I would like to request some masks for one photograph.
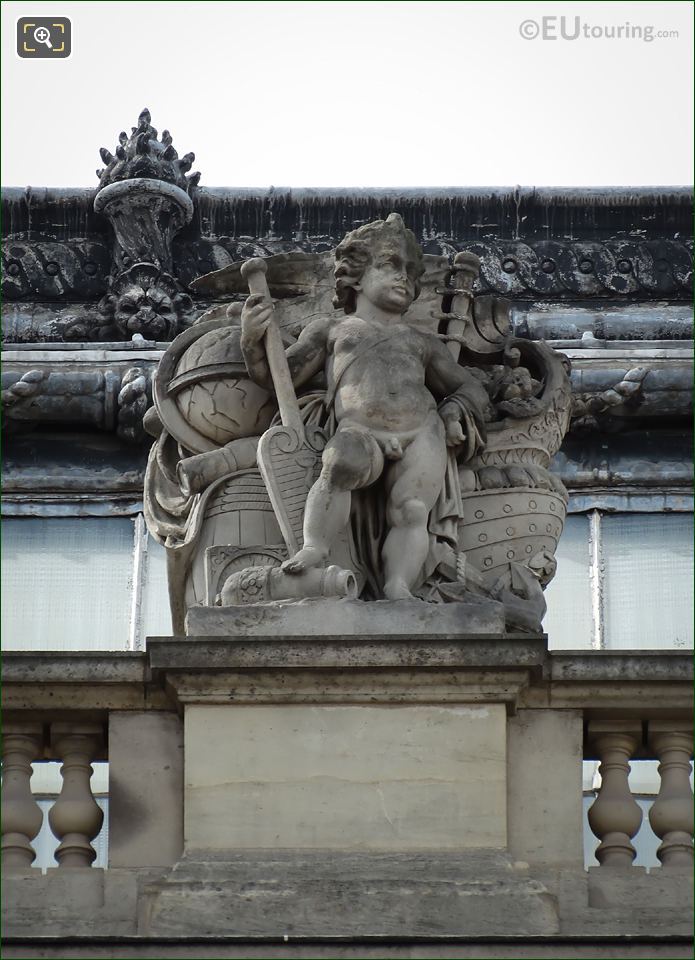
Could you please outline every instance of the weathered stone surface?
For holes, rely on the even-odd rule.
[[[602,867],[587,870],[572,868],[550,868],[537,864],[530,868],[529,875],[543,884],[557,898],[561,933],[569,937],[586,937],[588,930],[599,941],[604,938],[626,938],[637,940],[645,936],[656,936],[660,933],[674,941],[680,937],[692,941],[692,902],[693,878],[675,875],[662,874],[661,868],[632,868],[628,870],[613,870]]]
[[[552,654],[551,677],[556,681],[582,680],[587,681],[612,681],[619,682],[645,680],[690,680],[693,675],[693,664],[691,655],[672,649],[656,649],[652,651],[604,650],[600,651],[586,650],[569,653],[558,651]]]
[[[686,302],[670,302],[665,300],[657,303],[633,303],[629,305],[617,303],[589,304],[554,304],[550,309],[547,305],[519,304],[512,310],[512,325],[516,336],[551,340],[556,348],[600,347],[620,350],[626,347],[625,341],[643,341],[645,346],[686,346],[681,341],[693,339],[693,319],[692,306]]]
[[[681,883],[677,871],[671,872],[662,867],[653,867],[647,872],[642,868],[633,868],[628,871],[606,870],[599,867],[590,867],[588,873],[588,905],[592,908],[626,914],[626,905],[632,901],[633,906],[656,912],[657,904],[660,911],[682,911],[682,922],[671,932],[686,933],[692,931],[693,881],[692,872],[681,874]]]
[[[143,417],[151,402],[151,376],[162,352],[146,348],[139,350],[51,350],[13,351],[5,355],[7,361],[2,374],[4,414],[10,429],[21,429],[41,422],[80,425],[111,432],[128,441],[142,443],[144,438]]]
[[[53,681],[63,683],[88,683],[97,681],[103,684],[143,682],[145,678],[146,662],[144,654],[137,652],[105,651],[93,652],[83,651],[53,651],[49,653],[29,650],[9,653],[3,665],[4,681],[8,683],[12,682],[27,683],[31,682],[48,683]]]
[[[172,866],[181,855],[183,847],[183,725],[178,714],[159,712],[136,712],[114,711],[109,714],[109,868]]]
[[[520,957],[615,958],[690,957],[692,952],[688,916],[692,896],[687,878],[635,872],[623,877],[601,877],[601,870],[528,870],[497,852],[468,850],[460,854],[300,854],[296,852],[253,852],[208,862],[181,861],[173,871],[68,871],[63,878],[35,873],[3,879],[4,935],[3,956],[23,957],[212,957],[306,957],[481,958]],[[616,881],[614,905],[588,904],[590,889],[607,888]],[[94,920],[80,910],[83,877],[92,881],[85,902],[103,901]],[[49,887],[65,896],[61,901],[48,897]]]
[[[316,697],[318,690],[332,690],[332,700],[339,699],[342,685],[344,696],[378,698],[391,689],[390,699],[445,696],[447,700],[471,696],[477,688],[476,699],[506,701],[534,708],[579,709],[603,715],[616,710],[649,710],[654,717],[668,704],[670,713],[687,713],[692,707],[692,656],[686,651],[606,651],[548,652],[544,638],[474,638],[445,634],[422,634],[417,632],[374,640],[367,637],[339,635],[327,639],[305,634],[284,640],[266,636],[243,638],[149,638],[146,653],[6,652],[3,657],[4,710],[49,712],[56,709],[105,710],[176,710],[176,692],[187,690],[191,700],[201,702],[212,695],[227,703],[235,684],[246,684],[249,697],[281,698],[298,694],[303,685],[306,698]]]
[[[691,235],[691,193],[686,187],[667,190],[606,188],[589,191],[556,188],[492,189],[330,190],[272,189],[261,191],[204,188],[199,190],[192,237],[175,245],[175,269],[184,285],[232,261],[290,251],[324,251],[338,244],[344,230],[396,210],[416,232],[427,254],[448,255],[461,249],[472,249],[482,260],[480,287],[527,301],[601,299],[609,301],[637,295],[644,300],[663,300],[666,295],[686,300],[692,281],[688,239]],[[79,269],[68,274],[69,285],[44,269],[57,258],[22,250],[20,245],[29,228],[38,235],[57,234],[62,245],[76,236],[105,239],[106,225],[92,211],[93,189],[61,190],[31,187],[3,190],[4,222],[10,238],[3,251],[7,261],[2,293],[9,297],[46,299],[72,293],[82,295],[94,278],[92,258],[88,258],[89,273]]]
[[[146,895],[151,898],[145,930],[151,936],[179,934],[185,929],[205,937],[227,934],[284,937],[308,936],[339,938],[361,936],[368,930],[373,937],[495,936],[507,930],[517,936],[554,935],[559,929],[555,901],[543,885],[514,870],[504,854],[472,850],[461,854],[383,855],[344,855],[287,853],[246,855],[215,863],[182,862],[163,883],[151,886]]]
[[[545,638],[470,636],[448,631],[419,632],[417,621],[414,628],[400,634],[369,635],[298,633],[294,635],[242,635],[235,637],[220,633],[218,637],[171,637],[149,638],[147,643],[148,661],[153,671],[170,673],[192,671],[205,672],[210,684],[220,670],[266,669],[283,668],[287,671],[297,668],[346,670],[353,669],[408,667],[414,670],[461,667],[476,671],[488,669],[531,671],[539,681],[549,659]]]
[[[547,656],[544,639],[465,637],[446,632],[421,633],[416,620],[408,633],[400,635],[300,635],[278,638],[265,636],[236,637],[152,638],[147,642],[153,674],[179,703],[455,703],[504,703],[512,710],[532,680],[538,683]]]
[[[502,604],[488,600],[467,603],[429,604],[419,600],[380,601],[365,603],[361,601],[316,599],[292,603],[278,603],[261,606],[229,607],[195,607],[190,609],[187,618],[187,633],[189,637],[248,637],[273,635],[279,637],[306,636],[383,637],[396,635],[459,636],[500,636],[504,631],[504,617]]]
[[[138,871],[129,870],[104,870],[93,868],[74,868],[70,869],[51,869],[45,874],[17,882],[3,878],[3,932],[5,937],[29,935],[37,937],[70,937],[79,934],[88,936],[101,935],[107,930],[111,937],[134,936],[137,931]],[[157,877],[149,873],[149,880]]]
[[[145,408],[138,410],[139,423],[152,402],[149,380],[162,354],[161,344],[146,340],[140,347],[133,343],[112,343],[99,350],[73,349],[14,349],[4,351],[2,381],[6,416],[11,421],[89,423],[101,429],[115,430],[121,421],[116,419],[120,407],[129,405],[121,401],[122,380],[129,371],[139,368],[148,381]],[[653,343],[612,344],[613,349],[578,349],[580,343],[568,341],[554,344],[572,360],[572,402],[573,430],[628,429],[631,422],[657,424],[668,416],[688,416],[690,412],[690,389],[692,377],[692,350],[672,345]],[[15,385],[28,375],[37,372],[45,374],[34,393],[12,391]],[[16,304],[11,316],[6,306],[2,321],[11,329],[21,321]],[[77,304],[80,310],[63,311],[73,319],[86,310]],[[594,347],[606,347],[606,341],[594,341]],[[53,318],[55,323],[68,322],[56,314]],[[108,371],[113,375],[107,381],[100,379]],[[45,305],[40,305],[44,314],[50,312]],[[639,379],[626,380],[628,373]],[[625,383],[621,394],[616,388]],[[142,442],[144,433],[135,438]]]
[[[583,755],[583,716],[580,710],[525,710],[508,719],[508,821],[510,854],[516,860],[549,865],[570,865],[581,868],[583,860],[581,763]]]
[[[187,706],[185,714],[186,770],[185,799],[185,845],[187,851],[248,849],[425,850],[506,846],[506,742],[504,705],[486,705],[408,706]]]
[[[148,672],[146,654],[137,652],[92,652],[56,651],[49,653],[34,651],[6,652],[3,657],[4,710],[53,712],[61,709],[85,711],[175,709],[162,692],[151,684]]]
[[[186,943],[157,938],[127,943],[120,941],[111,943],[87,938],[71,941],[70,946],[62,946],[57,941],[34,941],[27,939],[7,941],[3,951],[5,957],[26,960],[37,958],[61,958],[93,960],[124,958],[161,960],[162,956],[192,960],[232,960],[279,960],[284,957],[302,960],[340,960],[350,958],[365,960],[492,960],[541,960],[619,960],[690,960],[692,953],[690,938],[684,937],[615,937],[607,936],[593,939],[557,937],[527,942],[518,938],[467,939],[463,940],[445,937],[440,944],[433,939],[426,943],[417,938],[413,943],[387,938],[359,940],[355,938],[349,943],[327,938],[325,942],[301,938],[280,943],[264,941],[261,945],[243,938],[222,938]]]

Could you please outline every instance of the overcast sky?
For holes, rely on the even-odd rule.
[[[9,186],[95,186],[100,146],[115,150],[119,131],[136,124],[141,107],[149,106],[156,129],[170,128],[180,155],[194,150],[202,186],[291,186],[670,185],[691,183],[693,159],[693,5],[689,2],[378,2],[89,2],[2,2],[2,183]],[[15,53],[15,22],[20,16],[67,16],[72,20],[73,53],[67,60],[21,60]],[[569,36],[579,16],[580,36],[572,41],[560,36],[562,16]],[[639,38],[656,31],[677,32],[679,36]],[[544,16],[547,37],[525,38],[543,27]],[[622,25],[622,38],[604,35]]]

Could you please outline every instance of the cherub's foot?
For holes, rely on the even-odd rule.
[[[384,587],[384,592],[385,598],[389,600],[410,599],[414,599],[412,594],[403,580],[394,578],[386,583]]]
[[[325,561],[327,556],[326,552],[316,547],[306,546],[293,556],[282,563],[281,568],[284,572],[291,574],[300,573],[309,568],[318,566]]]

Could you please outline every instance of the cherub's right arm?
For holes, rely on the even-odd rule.
[[[321,318],[310,321],[301,332],[297,341],[285,350],[294,386],[298,388],[304,385],[324,367],[327,355],[327,347],[330,324],[329,318]]]
[[[271,391],[273,390],[272,378],[268,364],[263,339],[274,309],[272,303],[261,295],[252,295],[247,298],[242,309],[241,320],[241,333],[240,344],[243,356],[250,379],[259,385]]]
[[[249,376],[254,382],[267,389],[272,391],[273,385],[272,378],[268,364],[263,339],[274,309],[272,303],[260,295],[253,295],[248,298],[242,311],[242,330],[240,343]],[[286,354],[294,387],[300,387],[319,371],[325,362],[329,323],[328,319],[321,318],[310,322],[302,331],[298,340],[287,349]]]

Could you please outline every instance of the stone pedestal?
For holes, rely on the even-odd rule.
[[[167,879],[149,890],[148,922],[152,936],[183,926],[210,934],[350,936],[360,929],[378,935],[436,933],[440,935],[491,934],[501,925],[525,935],[556,932],[558,915],[545,888],[512,862],[508,839],[508,714],[514,712],[519,695],[541,671],[545,653],[544,638],[505,638],[502,605],[492,602],[434,605],[418,601],[376,602],[315,600],[255,607],[193,608],[187,618],[188,638],[156,638],[147,642],[151,667],[184,710],[184,856]]]
[[[542,936],[558,934],[559,925],[555,898],[522,868],[515,868],[501,851],[470,850],[466,855],[377,853],[343,854],[297,850],[226,856],[224,860],[182,861],[166,879],[145,888],[147,927],[143,934],[154,937],[255,937],[292,940],[296,938],[328,938],[333,944],[344,938],[408,938]]]
[[[504,607],[502,603],[484,598],[475,601],[444,604],[430,604],[416,599],[408,600],[367,602],[345,599],[309,599],[298,601],[280,601],[267,604],[219,607],[193,607],[186,616],[186,632],[191,639],[212,636],[233,638],[258,636],[293,637],[358,637],[379,639],[402,635],[414,640],[425,637],[479,637],[502,636],[505,630]]]
[[[504,705],[263,704],[255,705],[189,705],[185,715],[185,842],[188,855],[252,849],[274,850],[399,851],[448,851],[479,847],[502,850],[506,845],[506,734]]]

